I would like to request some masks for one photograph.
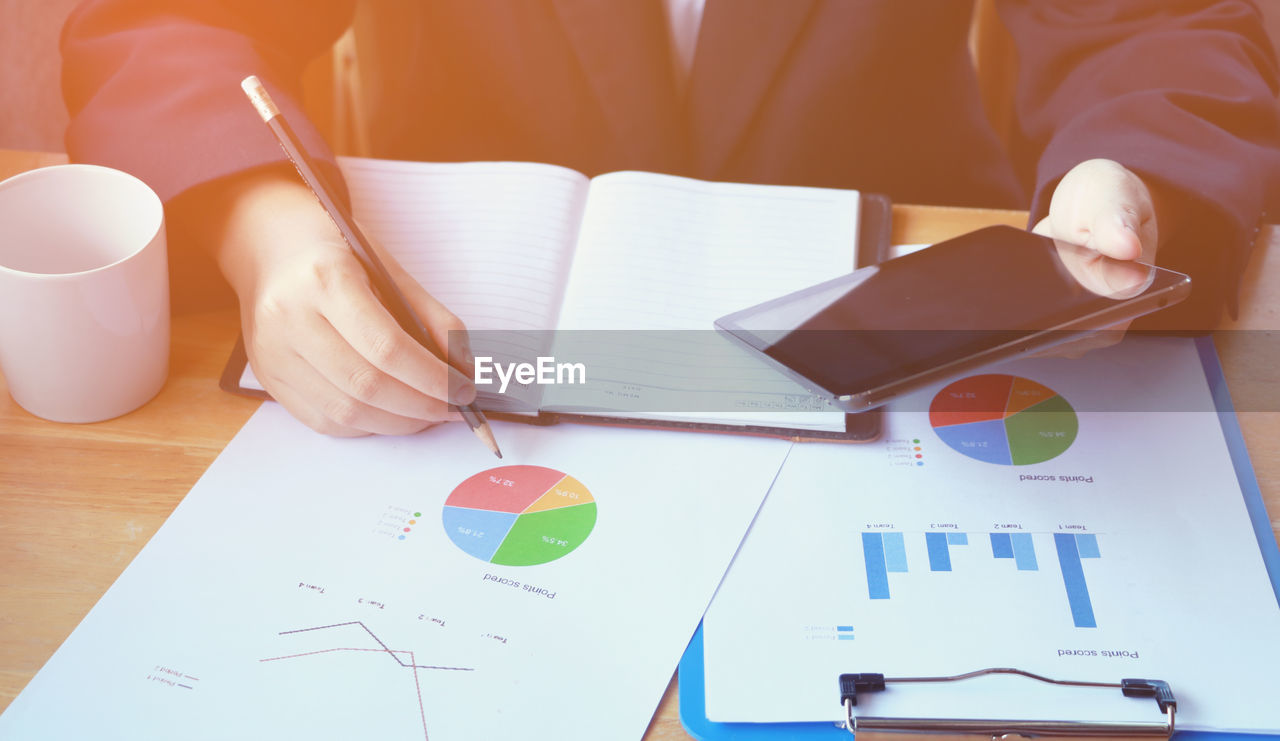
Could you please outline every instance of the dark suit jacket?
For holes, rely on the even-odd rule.
[[[1052,188],[1069,167],[1094,156],[1118,160],[1149,180],[1179,187],[1190,228],[1161,248],[1161,262],[1192,272],[1197,283],[1192,310],[1205,323],[1234,285],[1267,196],[1280,190],[1280,122],[1275,61],[1255,7],[1246,0],[1003,0],[999,11],[1020,52],[1016,137],[1007,153],[984,116],[967,47],[971,6],[958,0],[708,0],[687,92],[676,93],[661,0],[424,0],[419,15],[392,28],[404,62],[382,94],[393,98],[396,116],[377,118],[377,155],[434,160],[514,159],[559,163],[591,174],[625,168],[664,171],[710,179],[847,187],[883,192],[902,202],[1031,208],[1035,219],[1046,211]],[[73,119],[66,140],[72,158],[113,165],[140,175],[168,200],[212,179],[282,160],[279,150],[238,89],[244,75],[259,74],[295,125],[305,120],[298,106],[298,76],[303,63],[326,48],[350,21],[353,3],[297,0],[89,0],[72,16],[64,32],[64,90]],[[327,151],[314,129],[302,127],[312,151]]]

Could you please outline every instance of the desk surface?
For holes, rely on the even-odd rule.
[[[14,403],[0,377],[0,711],[7,707],[142,547],[259,404],[218,390],[217,378],[239,328],[235,311],[174,317],[170,377],[158,397],[138,411],[114,420],[90,425],[61,425],[33,417]],[[1245,287],[1243,314],[1216,335],[1230,389],[1240,409],[1274,409],[1280,366],[1261,345],[1275,343],[1270,331],[1280,328],[1280,230],[1267,229],[1261,237]],[[1023,224],[1026,216],[1019,212],[909,206],[894,206],[894,243],[930,243],[991,223]],[[1275,531],[1280,532],[1280,411],[1244,411],[1238,415]],[[645,737],[653,741],[688,738],[679,724],[674,677]],[[24,170],[65,161],[62,155],[0,150],[0,179]]]

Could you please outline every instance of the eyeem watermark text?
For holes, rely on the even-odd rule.
[[[582,363],[556,363],[554,357],[546,356],[538,356],[535,363],[498,363],[490,356],[480,356],[475,358],[474,371],[474,382],[478,385],[493,384],[495,373],[499,384],[499,393],[505,393],[511,381],[524,385],[549,385],[586,384],[586,366]]]

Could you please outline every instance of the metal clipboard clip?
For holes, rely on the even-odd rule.
[[[1101,737],[1110,736],[1171,738],[1175,730],[1176,700],[1168,683],[1162,680],[1124,679],[1114,683],[1064,680],[1057,680],[1014,668],[986,668],[958,675],[933,677],[886,677],[882,674],[842,674],[839,678],[841,702],[845,709],[845,728],[854,734],[861,732],[906,732],[987,736],[996,741],[1008,736],[1039,737]],[[1164,715],[1163,721],[1111,722],[1107,721],[1049,720],[947,719],[854,716],[853,709],[857,704],[859,693],[882,691],[891,683],[934,683],[959,681],[991,674],[1012,674],[1055,685],[1078,687],[1118,689],[1127,697],[1153,698]]]

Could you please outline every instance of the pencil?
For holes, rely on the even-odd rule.
[[[436,344],[376,253],[338,198],[331,192],[306,153],[300,140],[256,76],[249,76],[242,81],[241,86],[258,113],[269,128],[305,183],[316,197],[366,271],[382,303],[406,332],[430,352],[447,363],[447,357]],[[474,433],[498,458],[502,456],[491,429],[482,412],[473,403],[457,408],[463,419]]]

